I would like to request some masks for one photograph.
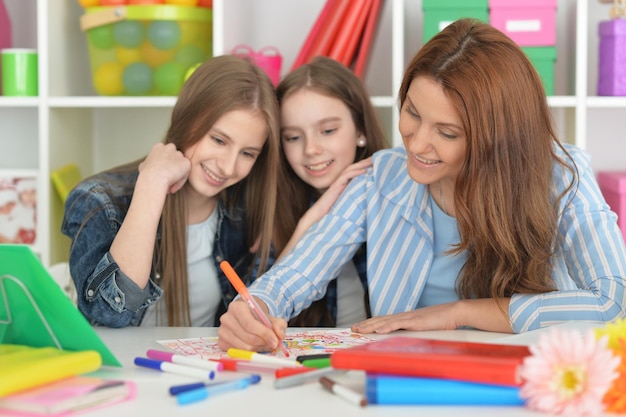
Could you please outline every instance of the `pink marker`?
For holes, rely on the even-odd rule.
[[[244,360],[229,358],[221,358],[217,359],[212,359],[210,360],[218,362],[224,366],[224,371],[248,372],[257,373],[274,373],[279,365],[267,364],[256,364],[252,363],[248,360]]]
[[[217,371],[222,371],[224,367],[223,363],[208,360],[204,360],[196,357],[191,357],[172,353],[150,349],[147,352],[147,357],[152,359],[189,366],[201,369]]]

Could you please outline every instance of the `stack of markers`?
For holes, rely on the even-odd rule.
[[[146,352],[147,358],[137,357],[133,362],[138,366],[154,369],[163,372],[173,373],[198,379],[198,382],[170,387],[170,394],[176,397],[178,404],[185,405],[206,399],[225,392],[242,389],[258,383],[261,379],[260,373],[274,373],[279,369],[302,368],[304,367],[295,360],[284,359],[236,349],[229,349],[229,358],[223,358],[208,360],[150,349]],[[250,373],[244,377],[234,379],[224,371],[230,371]]]
[[[244,389],[261,381],[261,372],[275,376],[273,387],[279,389],[298,386],[310,381],[318,381],[329,391],[355,404],[363,406],[368,402],[364,396],[339,385],[327,376],[333,373],[344,372],[330,367],[330,354],[299,356],[295,359],[282,358],[236,349],[229,349],[227,353],[229,357],[208,360],[150,349],[146,358],[136,357],[134,363],[138,366],[154,369],[163,372],[173,373],[190,377],[199,380],[198,382],[170,387],[169,393],[176,398],[177,404],[184,405],[194,403],[226,392]],[[232,378],[232,374],[228,375],[229,371],[248,373],[243,377]]]
[[[353,404],[360,406],[365,406],[368,402],[365,396],[349,388],[330,378],[331,374],[344,373],[345,371],[336,369],[331,366],[331,358],[332,354],[312,354],[310,355],[299,356],[295,359],[304,366],[297,368],[283,368],[275,371],[274,388],[279,389],[298,386],[310,381],[319,381],[325,389],[345,400]]]

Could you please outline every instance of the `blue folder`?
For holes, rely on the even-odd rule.
[[[523,400],[519,397],[520,388],[510,386],[485,384],[444,379],[389,375],[384,374],[367,373],[366,380],[366,396],[370,404],[421,405],[495,405],[501,406],[510,405],[523,405]]]

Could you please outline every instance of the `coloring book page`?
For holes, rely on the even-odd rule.
[[[288,349],[291,356],[299,356],[312,354],[331,353],[336,350],[352,347],[372,342],[374,339],[368,337],[351,331],[347,329],[340,330],[336,329],[330,330],[319,330],[294,333],[288,333],[283,342]],[[228,357],[226,353],[220,349],[217,343],[218,337],[201,337],[197,338],[162,340],[156,342],[179,354],[187,356],[195,356],[204,359]],[[279,349],[271,354],[277,357],[286,357]]]

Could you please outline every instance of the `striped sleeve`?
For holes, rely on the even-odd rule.
[[[367,185],[372,179],[368,173],[353,179],[328,214],[312,227],[301,239],[293,249],[250,287],[250,293],[260,298],[267,304],[271,315],[288,320],[306,308],[314,301],[323,297],[329,282],[338,275],[343,265],[350,260],[365,240],[366,233],[365,228]]]
[[[587,154],[576,148],[571,147],[567,149],[573,157],[579,171],[579,183],[564,200],[562,214],[559,219],[559,230],[561,245],[554,257],[552,275],[557,287],[557,291],[541,294],[517,294],[512,297],[509,310],[514,332],[521,332],[537,329],[568,320],[579,320],[600,323],[608,322],[624,316],[624,304],[626,297],[624,282],[626,275],[626,251],[621,233],[617,225],[617,217],[609,208],[602,195],[590,165],[590,160]],[[556,185],[563,191],[572,177],[564,173],[555,170]]]

